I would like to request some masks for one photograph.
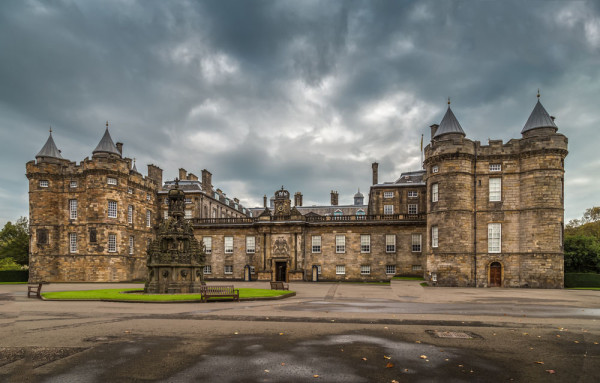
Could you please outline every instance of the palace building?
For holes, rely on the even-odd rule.
[[[123,156],[123,144],[113,144],[108,128],[91,156],[77,164],[63,158],[51,135],[34,161],[27,162],[30,208],[30,280],[118,282],[147,279],[147,250],[160,223],[168,217],[169,190],[180,189],[185,194],[185,217],[205,251],[203,272],[205,280],[356,281],[387,280],[396,275],[424,276],[432,285],[449,286],[562,288],[563,284],[564,166],[568,143],[538,99],[521,132],[521,138],[507,141],[491,140],[485,145],[468,138],[449,105],[439,125],[431,125],[431,139],[424,151],[423,170],[402,173],[396,181],[379,183],[377,162],[372,164],[372,181],[366,205],[363,193],[357,192],[352,204],[340,205],[338,193],[332,190],[329,206],[303,206],[301,192],[292,195],[283,187],[277,189],[268,204],[264,195],[263,207],[248,209],[212,185],[212,174],[204,168],[201,179],[181,168],[177,180],[163,182],[161,168],[148,164],[148,176],[141,176],[132,159]]]

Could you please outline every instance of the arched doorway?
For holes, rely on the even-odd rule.
[[[498,262],[494,262],[490,264],[489,279],[489,287],[501,287],[502,279],[502,265]]]

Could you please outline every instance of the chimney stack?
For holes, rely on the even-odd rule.
[[[431,132],[431,138],[433,141],[433,138],[435,134],[436,133],[439,126],[438,124],[434,124],[430,126]]]
[[[118,142],[116,144],[117,149],[121,155],[123,154],[122,147],[123,149],[123,144],[124,143]]]
[[[163,175],[163,170],[157,166],[153,165],[154,164],[149,164],[148,166],[147,164],[148,172],[148,178],[153,180],[157,183],[158,187],[162,189],[163,183],[162,179]]]
[[[185,180],[187,176],[187,172],[184,168],[180,168],[179,171],[179,180]]]
[[[331,194],[331,205],[333,206],[337,206],[338,204],[338,199],[339,195],[337,191],[333,191],[332,189]]]
[[[303,196],[301,192],[296,192],[294,195],[294,206],[296,206],[301,207],[303,203]]]
[[[188,173],[187,179],[189,180],[196,181],[198,180],[198,178],[195,174],[191,173]]]
[[[204,169],[201,171],[202,183],[202,190],[207,194],[213,195],[212,194],[212,175],[208,170]]]
[[[265,194],[263,197],[263,207],[266,208],[267,206],[267,197]]]
[[[372,165],[372,173],[373,185],[379,184],[378,183],[378,164],[377,162],[373,162]]]

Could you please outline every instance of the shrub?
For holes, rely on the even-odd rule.
[[[564,273],[564,282],[565,288],[580,287],[600,287],[600,274],[592,273]]]
[[[0,282],[27,282],[28,280],[29,275],[29,271],[27,270],[4,270],[0,271]]]

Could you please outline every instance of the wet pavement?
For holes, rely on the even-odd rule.
[[[296,296],[285,300],[240,302],[159,304],[96,302],[55,302],[26,299],[25,285],[0,285],[0,380],[12,382],[188,382],[316,382],[415,382],[446,381],[597,382],[600,372],[600,291],[424,288],[416,282],[393,282],[392,285],[291,283]],[[44,288],[50,291],[121,287],[136,287],[140,285],[52,284]],[[236,287],[269,288],[267,283],[236,283]]]

